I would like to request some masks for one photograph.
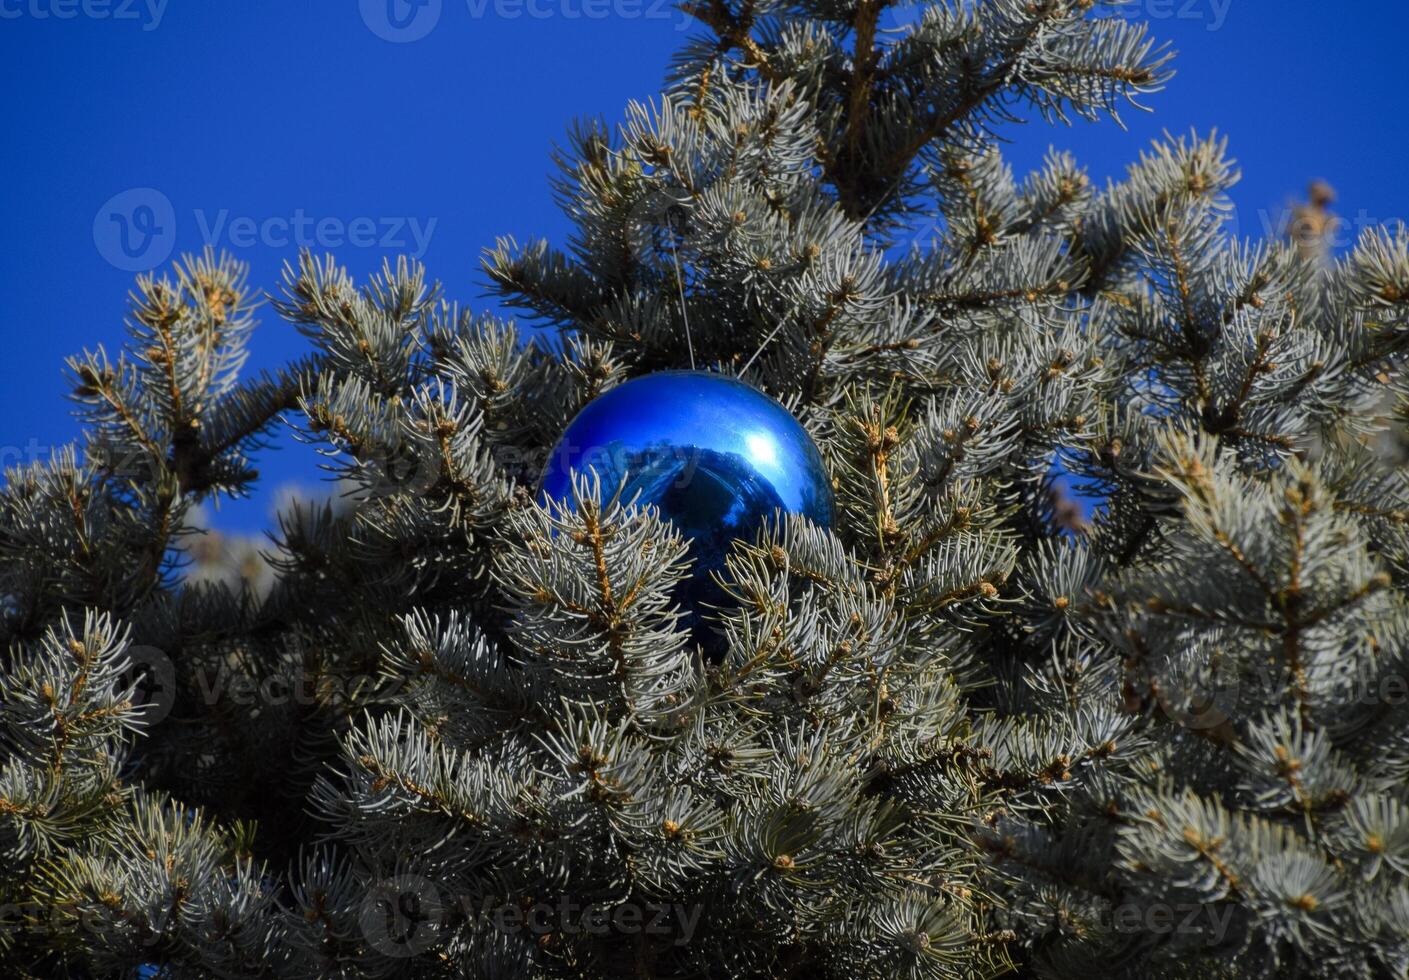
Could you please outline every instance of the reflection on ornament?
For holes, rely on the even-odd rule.
[[[608,493],[625,478],[623,499],[653,505],[689,539],[693,568],[680,597],[699,635],[701,608],[724,598],[709,574],[722,568],[731,543],[738,538],[750,539],[774,512],[804,515],[819,525],[830,526],[833,504],[831,487],[815,443],[794,417],[777,402],[740,381],[719,374],[673,370],[640,377],[613,388],[583,408],[570,423],[549,458],[540,485],[540,497],[571,504],[571,473],[594,470]]]

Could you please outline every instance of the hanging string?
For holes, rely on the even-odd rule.
[[[772,341],[787,320],[798,308],[803,300],[800,295],[792,306],[763,340],[758,348],[739,371],[739,376],[743,376]],[[876,201],[859,223],[863,225],[893,196],[903,183],[906,174],[902,172],[891,184],[885,194]],[[763,281],[773,289],[780,297],[784,296],[782,290],[765,278]]]
[[[673,233],[668,238],[671,250],[678,288],[681,313],[686,336],[691,369],[696,369],[693,345],[685,299],[683,279]],[[803,299],[800,295],[787,312],[779,320],[739,371],[738,376],[744,376],[800,305]],[[882,206],[892,197],[902,184],[906,174],[902,173],[890,186],[886,193],[876,202],[861,220],[862,225]],[[763,281],[781,297],[784,295],[777,286],[765,279]]]
[[[684,328],[686,335],[691,370],[696,370],[696,365],[684,291],[683,278],[677,252],[673,233],[670,233],[669,240],[679,292],[679,300]]]
[[[739,371],[739,377],[745,375],[750,368],[800,305],[802,297],[799,297],[788,311],[782,316],[774,327],[764,339],[754,353]],[[771,283],[767,283],[781,296],[783,294]]]

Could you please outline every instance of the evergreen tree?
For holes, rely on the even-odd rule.
[[[1368,230],[1346,257],[1230,237],[1228,190],[1239,174],[1220,138],[1167,139],[1143,152],[1122,182],[1099,189],[1065,153],[1019,183],[999,154],[993,127],[1009,119],[1107,116],[1166,82],[1168,56],[1113,4],[1083,0],[939,0],[900,33],[880,28],[891,3],[688,3],[706,30],[679,54],[664,94],[614,127],[582,125],[561,153],[557,192],[576,229],[567,247],[500,241],[483,262],[496,293],[554,339],[458,307],[410,261],[356,285],[331,259],[300,256],[272,304],[309,339],[310,356],[270,376],[240,379],[254,301],[240,264],[208,253],[136,284],[124,352],[72,358],[73,394],[87,422],[82,445],[8,474],[0,505],[0,855],[0,956],[10,977],[438,977],[1404,976],[1409,969],[1409,601],[1409,485],[1401,456],[1381,452],[1409,419],[1409,230]],[[671,522],[582,473],[576,509],[545,508],[532,494],[545,453],[580,406],[628,377],[691,363],[741,377],[786,402],[822,445],[838,500],[834,528],[780,519],[730,553],[714,618],[728,648],[705,657],[672,598],[691,556]],[[201,503],[251,490],[254,454],[282,420],[327,454],[347,494],[286,507],[259,581],[185,574]],[[1101,505],[1088,523],[1060,515],[1052,488],[1063,471]]]

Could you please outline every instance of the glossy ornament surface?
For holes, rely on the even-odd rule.
[[[540,496],[570,504],[572,472],[596,471],[604,494],[610,494],[625,475],[624,499],[654,505],[688,537],[693,561],[690,582],[682,597],[697,623],[700,605],[720,598],[709,572],[722,568],[731,543],[739,537],[750,538],[775,511],[804,515],[824,527],[831,524],[833,505],[831,486],[816,445],[806,431],[782,405],[743,382],[722,375],[695,371],[667,371],[636,378],[611,389],[584,407],[570,423],[549,458],[540,484]]]

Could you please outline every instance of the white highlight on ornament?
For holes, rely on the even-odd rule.
[[[778,462],[777,447],[772,438],[767,433],[750,433],[745,436],[745,443],[752,458],[759,464],[776,466]]]

